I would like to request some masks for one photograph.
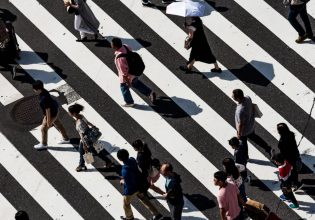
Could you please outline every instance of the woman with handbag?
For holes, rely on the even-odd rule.
[[[94,35],[94,39],[97,40],[98,36],[98,30],[100,23],[95,16],[89,7],[86,2],[86,0],[64,0],[64,4],[67,9],[68,13],[74,13],[75,15],[74,25],[75,29],[76,30],[80,32],[80,37],[82,37],[76,41],[80,42],[87,41],[87,34],[91,34]]]
[[[195,61],[199,61],[211,64],[212,63],[214,64],[214,68],[210,70],[213,72],[221,73],[222,71],[219,67],[216,60],[215,56],[213,55],[205,35],[203,28],[202,20],[198,17],[191,17],[191,21],[189,25],[188,26],[185,22],[185,27],[187,28],[188,32],[188,36],[185,41],[185,48],[187,49],[191,48],[190,56],[186,66],[180,66],[180,69],[186,72],[191,72],[193,65]]]
[[[106,168],[112,167],[113,163],[106,155],[106,152],[103,148],[101,151],[97,152],[94,147],[92,142],[87,139],[85,135],[87,131],[90,127],[94,127],[93,123],[92,125],[82,114],[79,113],[85,108],[81,105],[79,104],[75,104],[70,106],[69,105],[68,111],[71,117],[72,115],[76,121],[76,129],[78,132],[80,136],[79,152],[80,154],[79,166],[76,169],[77,172],[79,172],[87,169],[85,165],[84,154],[90,152],[98,156],[103,160],[104,160],[106,164]]]

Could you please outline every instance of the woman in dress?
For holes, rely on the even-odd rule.
[[[66,1],[64,6],[68,7],[68,6],[74,10],[75,16],[74,24],[75,30],[76,30],[80,32],[80,37],[82,37],[76,41],[80,41],[79,42],[87,41],[87,34],[91,34],[94,35],[95,41],[98,37],[98,30],[100,23],[95,16],[89,7],[86,3],[86,0],[74,0],[70,1]]]
[[[105,161],[106,165],[106,168],[112,167],[113,163],[106,155],[106,153],[104,149],[103,149],[97,153],[92,143],[86,143],[83,138],[84,134],[89,127],[95,126],[91,123],[81,114],[79,113],[85,108],[81,105],[79,104],[75,104],[70,106],[69,105],[68,111],[70,115],[71,116],[75,118],[76,122],[76,129],[80,136],[79,150],[80,156],[79,165],[76,169],[77,172],[84,171],[82,170],[87,170],[83,156],[86,152],[91,152],[96,155],[98,155],[101,159]]]
[[[188,36],[191,40],[192,39],[190,44],[191,46],[191,50],[189,60],[186,66],[181,66],[180,69],[187,72],[191,72],[192,69],[195,62],[195,61],[199,61],[211,64],[212,63],[214,64],[214,68],[210,70],[212,71],[210,72],[215,72],[219,73],[222,72],[217,63],[215,56],[213,55],[207,40],[203,29],[203,25],[202,20],[198,17],[191,17],[191,23],[187,26],[185,22],[185,25],[188,30]]]

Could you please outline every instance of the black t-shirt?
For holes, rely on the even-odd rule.
[[[51,117],[55,117],[57,115],[59,106],[56,100],[53,99],[47,90],[44,90],[39,94],[39,98],[40,106],[42,110],[44,115],[46,115],[46,109],[49,108],[50,108]]]

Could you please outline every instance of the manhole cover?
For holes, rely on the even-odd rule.
[[[13,108],[11,113],[13,118],[17,123],[29,125],[33,124],[37,124],[41,123],[43,118],[43,114],[41,109],[39,105],[39,100],[37,95],[33,96],[32,96],[24,98],[17,103]]]

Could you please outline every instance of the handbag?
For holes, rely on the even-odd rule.
[[[264,115],[263,114],[260,110],[257,104],[252,104],[254,113],[254,117],[256,118],[260,118]]]
[[[83,137],[83,138],[86,143],[95,144],[101,136],[102,134],[96,126],[92,126],[94,127],[89,128],[84,132]]]
[[[94,158],[92,153],[88,152],[84,154],[83,157],[86,163],[89,164],[93,163],[94,162]]]
[[[189,49],[191,48],[192,37],[191,39],[188,35],[185,39],[184,44],[184,48],[188,50]]]

